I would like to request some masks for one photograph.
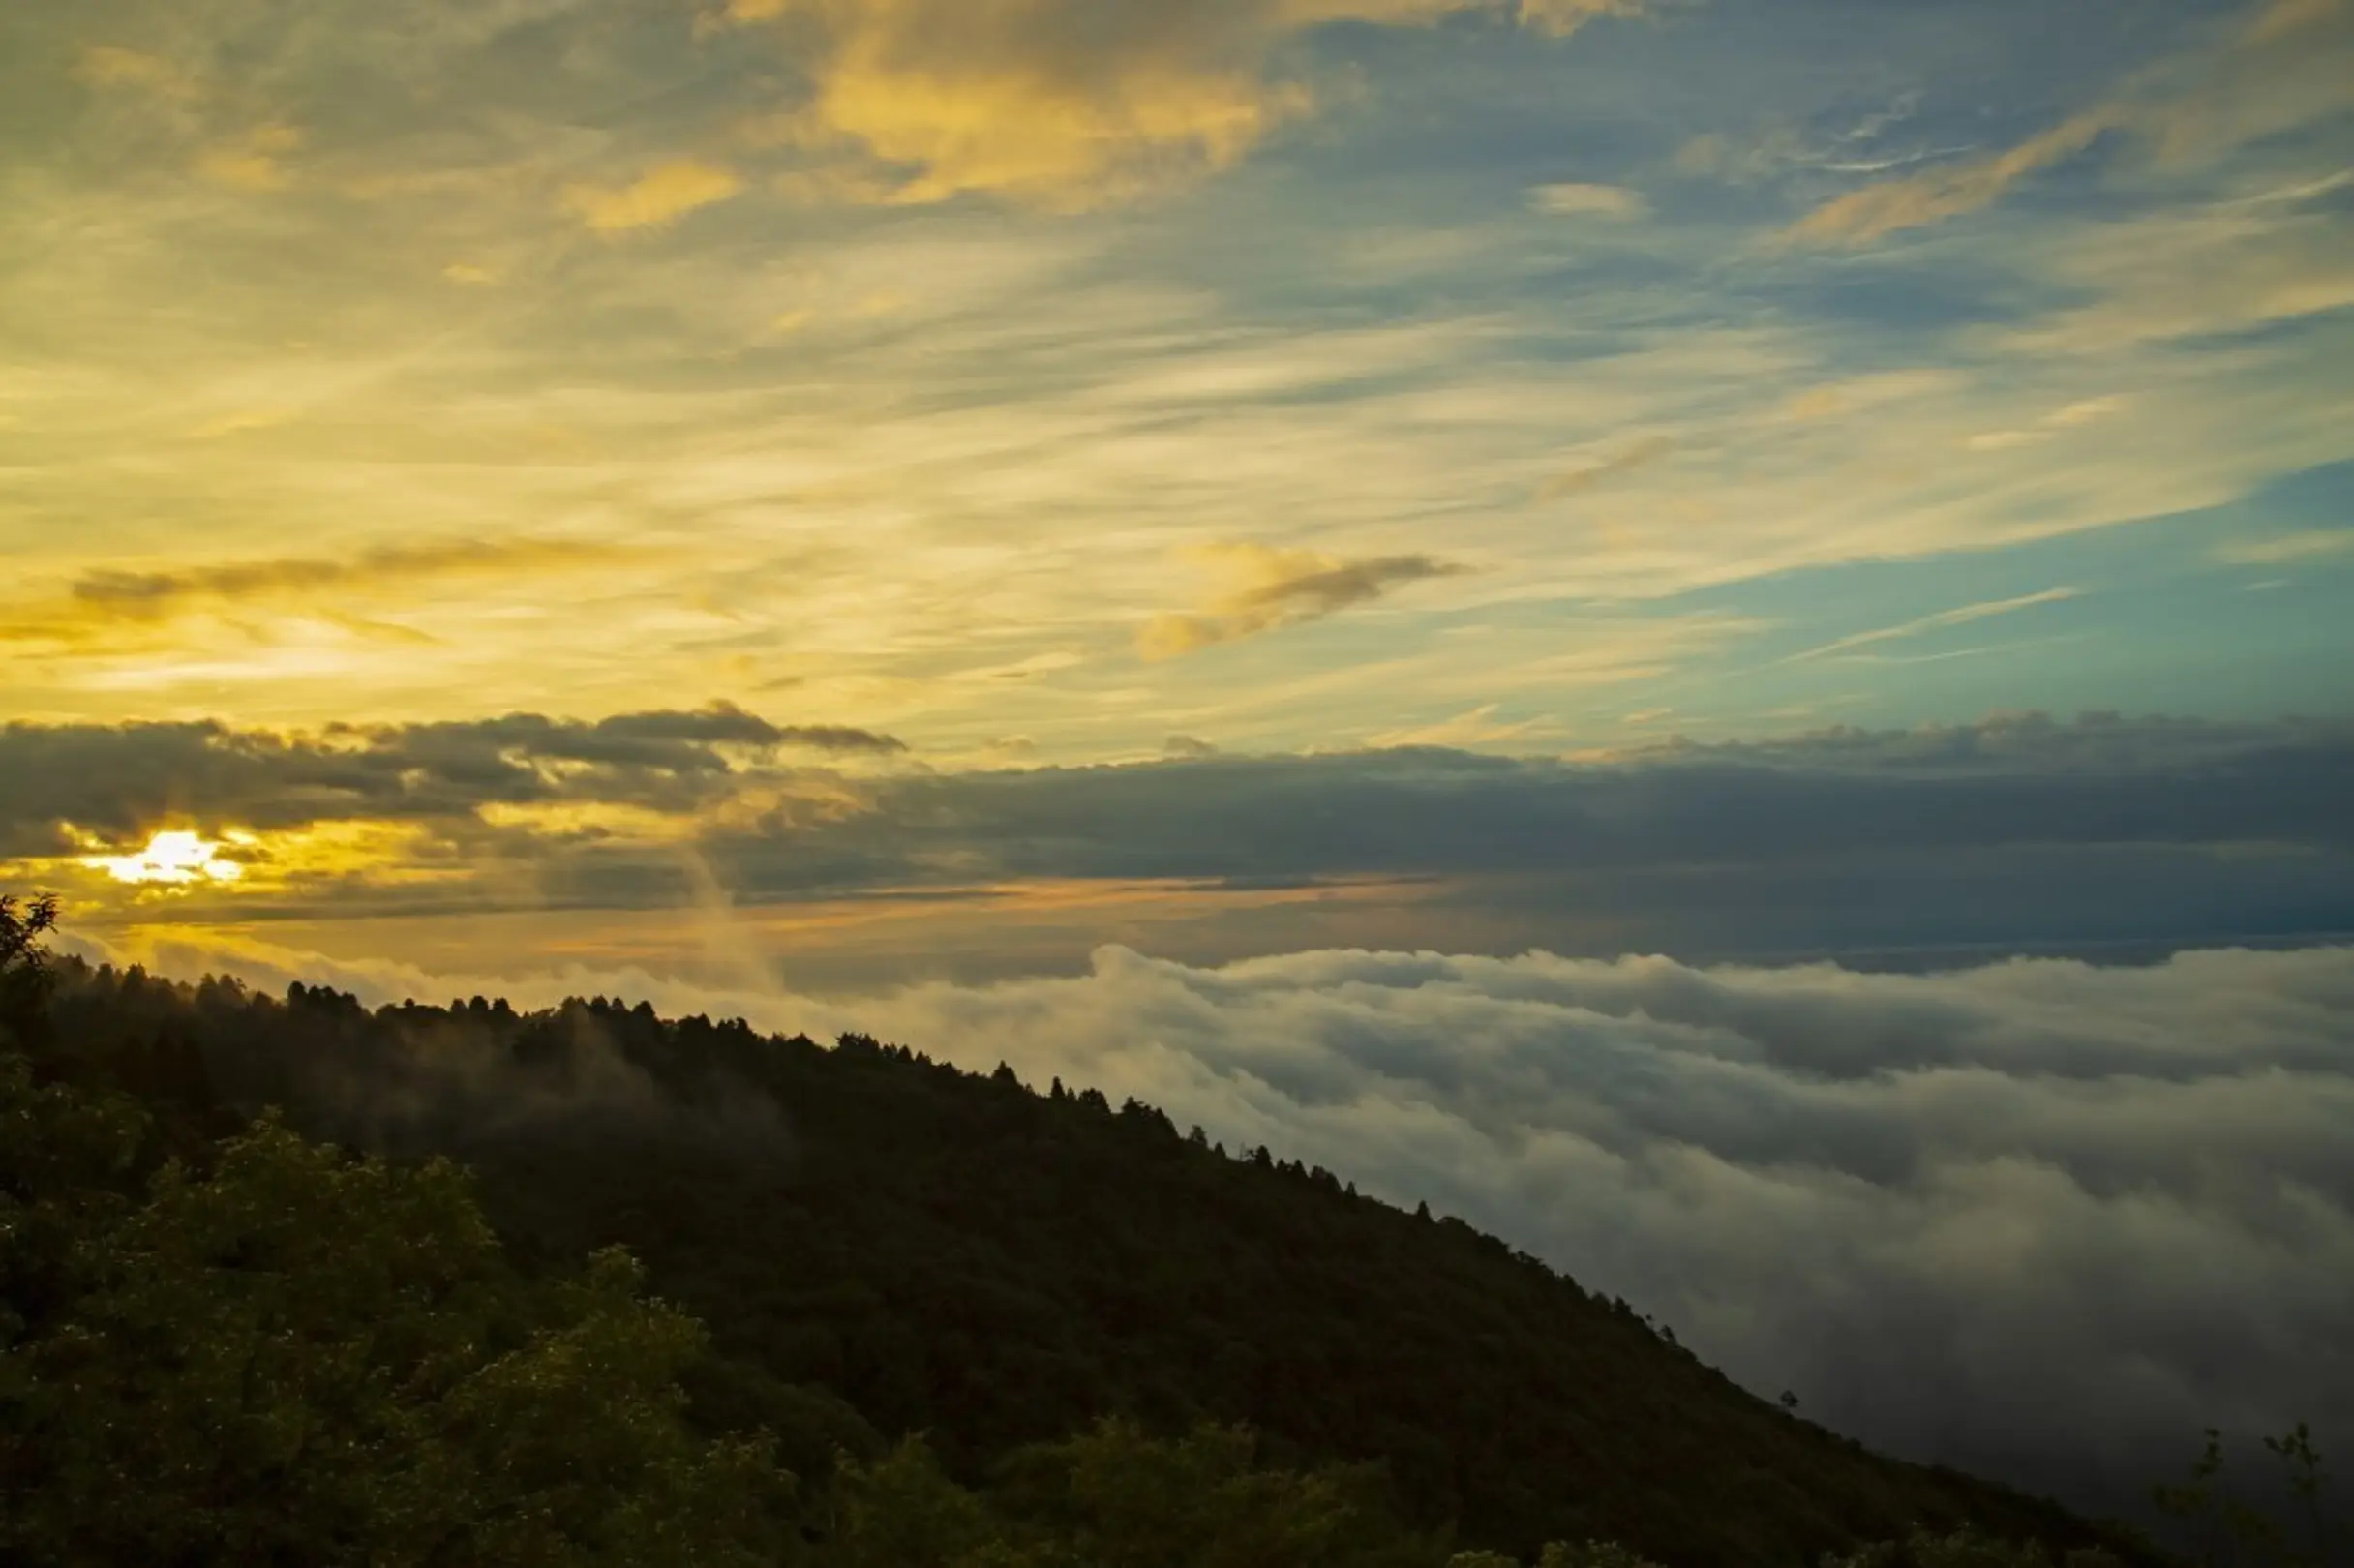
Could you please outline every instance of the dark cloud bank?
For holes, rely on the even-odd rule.
[[[39,855],[64,848],[63,825],[112,835],[136,834],[170,817],[269,829],[362,819],[461,824],[489,806],[602,801],[684,813],[708,805],[793,750],[886,756],[905,750],[893,737],[839,726],[779,726],[728,704],[694,710],[654,710],[586,722],[520,712],[494,719],[400,725],[336,725],[312,736],[236,730],[216,721],[52,726],[14,723],[0,728],[0,855]]]
[[[2302,941],[2354,930],[2354,724],[2024,717],[1914,732],[1833,731],[1765,744],[1670,745],[1600,763],[1506,758],[1430,748],[1277,758],[1199,753],[1128,766],[937,774],[902,758],[897,740],[860,730],[784,726],[726,707],[577,722],[524,714],[479,722],[347,729],[293,739],[200,724],[0,729],[0,854],[63,853],[63,825],[126,835],[169,813],[263,829],[340,818],[394,818],[421,824],[482,872],[460,896],[481,906],[658,908],[693,901],[705,866],[739,904],[947,890],[1032,878],[1167,881],[1224,891],[1348,881],[1394,884],[1386,925],[1347,925],[1341,910],[1193,933],[1181,955],[1210,961],[1285,947],[1377,944],[1461,951],[1671,952],[1690,958],[1823,954],[1918,965],[1984,950],[2102,952],[2222,941]],[[593,830],[487,829],[488,806],[611,801],[696,819],[692,859]],[[1093,943],[1079,941],[1062,958],[1074,971]]]

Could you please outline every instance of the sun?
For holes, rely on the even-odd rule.
[[[253,842],[251,835],[230,831],[220,840],[206,839],[195,830],[172,829],[156,831],[144,848],[129,855],[82,857],[82,865],[104,871],[119,883],[185,887],[205,883],[222,884],[236,882],[243,876],[244,867],[234,860],[222,859],[219,852],[227,845]]]

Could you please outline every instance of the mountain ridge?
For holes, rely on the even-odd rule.
[[[965,1070],[854,1034],[830,1045],[596,998],[528,1013],[484,1000],[366,1009],[347,994],[296,984],[281,1000],[216,979],[190,987],[66,961],[50,1010],[84,1070],[173,1104],[215,1132],[274,1104],[302,1131],[401,1156],[451,1154],[476,1168],[484,1204],[519,1259],[544,1267],[618,1243],[644,1259],[652,1286],[709,1324],[717,1355],[691,1381],[698,1417],[715,1429],[783,1426],[806,1462],[923,1432],[952,1473],[978,1475],[1002,1455],[1114,1414],[1170,1431],[1198,1420],[1250,1423],[1283,1457],[1383,1462],[1403,1515],[1477,1546],[1531,1555],[1548,1539],[1615,1539],[1675,1568],[1805,1562],[1920,1526],[1960,1527],[2157,1560],[2128,1536],[1996,1483],[1877,1456],[1742,1390],[1637,1315],[1494,1236],[1359,1195],[1337,1175],[1256,1149],[1231,1159],[1148,1106]]]

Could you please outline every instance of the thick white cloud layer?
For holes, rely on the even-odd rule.
[[[1796,1390],[1806,1414],[1898,1452],[1994,1472],[2095,1507],[2132,1508],[2146,1481],[2178,1472],[2205,1424],[2246,1435],[2309,1419],[2326,1448],[2354,1427],[2354,949],[2198,951],[2138,969],[2037,959],[1941,975],[1863,975],[1835,967],[1700,969],[1654,957],[1593,961],[1317,950],[1202,970],[1106,947],[1084,977],[915,988],[854,1004],[818,1003],[762,988],[699,990],[638,974],[544,976],[523,982],[335,966],[296,955],[163,948],[151,956],[181,973],[231,964],[262,983],[321,977],[373,999],[498,988],[528,999],[610,991],[822,1035],[859,1028],[981,1070],[1005,1059],[1035,1085],[1055,1077],[1153,1102],[1226,1143],[1325,1165],[1374,1193],[1462,1216],[1647,1312],[1756,1391]]]

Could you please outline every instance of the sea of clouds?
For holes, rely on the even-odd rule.
[[[981,1070],[1005,1060],[1035,1087],[1056,1078],[1151,1101],[1238,1152],[1256,1145],[1334,1170],[1374,1195],[1461,1216],[1655,1317],[1703,1357],[1764,1396],[1794,1391],[1802,1413],[1893,1452],[1999,1475],[2107,1512],[2136,1511],[2152,1480],[2180,1476],[2211,1424],[2236,1438],[2237,1463],[2264,1461],[2253,1438],[2309,1420],[2326,1457],[2354,1438],[2354,948],[2191,951],[2141,968],[2032,958],[1937,974],[1865,974],[1830,965],[1700,968],[1671,960],[1307,951],[1202,969],[1104,947],[1084,976],[920,985],[858,1002],[818,1001],[754,985],[713,990],[633,971],[471,978],[161,940],[142,955],[168,973],[235,970],[260,985],[324,980],[375,1001],[502,991],[522,1002],[609,993],[821,1037],[856,1028]]]

